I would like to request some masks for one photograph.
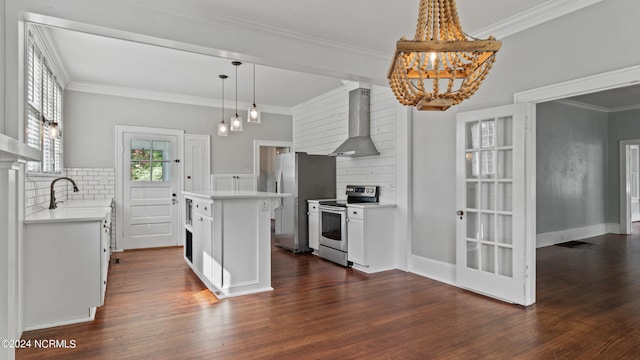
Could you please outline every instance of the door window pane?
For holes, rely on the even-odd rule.
[[[468,212],[467,215],[466,219],[467,225],[467,238],[470,239],[479,239],[480,234],[479,233],[479,226],[478,222],[479,218],[477,213],[473,212]]]
[[[498,192],[497,190],[497,211],[512,211],[512,189],[513,187],[511,182],[502,182],[497,185]]]
[[[481,185],[481,209],[486,210],[495,210],[495,195],[496,197],[495,190],[496,186],[494,182],[489,183],[484,181]]]
[[[171,143],[166,141],[139,139],[131,139],[130,170],[130,181],[170,181],[171,149]]]
[[[491,150],[487,151],[480,151],[480,163],[481,177],[485,179],[491,178],[495,178],[495,150]]]
[[[513,146],[512,135],[512,117],[506,117],[504,118],[499,118],[497,121],[497,132],[496,136],[497,140],[497,147]]]
[[[467,152],[465,156],[466,172],[466,179],[474,179],[479,177],[480,171],[480,165],[477,150],[472,152]]]
[[[497,175],[499,179],[511,179],[513,175],[513,151],[509,149],[510,150],[500,150],[498,153]]]
[[[498,230],[496,236],[496,241],[503,244],[512,244],[512,215],[497,215],[497,228]]]
[[[465,135],[466,139],[466,149],[479,149],[480,145],[479,123],[476,122],[472,123],[466,123],[466,133]]]
[[[491,214],[483,213],[481,216],[481,240],[488,241],[495,241],[495,215]]]
[[[481,247],[482,251],[481,252],[481,259],[482,271],[493,273],[495,272],[495,251],[493,245],[489,245],[483,244]]]
[[[511,248],[499,247],[498,250],[498,274],[503,276],[512,277],[513,275],[513,267],[512,250]]]
[[[467,191],[466,195],[467,199],[467,208],[470,209],[478,209],[478,183],[476,182],[467,182]]]
[[[480,133],[481,147],[484,148],[491,148],[495,147],[495,120],[487,120],[481,122],[481,135]]]
[[[467,249],[466,254],[467,258],[466,261],[466,265],[468,268],[475,269],[479,269],[479,244],[475,242],[467,242]]]

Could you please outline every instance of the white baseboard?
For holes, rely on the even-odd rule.
[[[606,223],[607,233],[612,234],[621,234],[620,228],[620,224],[618,223]]]
[[[68,325],[86,322],[92,322],[95,318],[96,311],[96,307],[91,307],[89,310],[89,316],[85,318],[81,318],[69,320],[53,322],[49,323],[34,325],[25,327],[24,331],[30,331],[43,329],[55,327]]]
[[[409,272],[451,285],[457,286],[456,277],[456,265],[435,260],[411,254],[409,261]]]
[[[606,224],[604,223],[577,228],[575,228],[558,231],[539,234],[536,235],[536,248],[544,247],[553,245],[573,240],[577,240],[602,235],[610,232],[609,227],[618,224]]]

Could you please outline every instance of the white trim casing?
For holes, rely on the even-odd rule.
[[[631,145],[640,145],[640,139],[633,139],[629,140],[620,140],[619,143],[619,224],[618,233],[623,234],[632,234],[631,223],[631,200],[630,175],[629,171],[630,159],[627,147]]]
[[[629,67],[563,82],[541,87],[519,92],[514,94],[514,103],[528,102],[533,103],[540,103],[575,96],[634,85],[640,83],[640,65]]]
[[[254,152],[254,157],[253,161],[254,167],[253,175],[257,178],[260,173],[260,147],[289,147],[293,152],[293,142],[285,141],[260,140],[259,140],[253,140]]]
[[[398,103],[396,109],[396,202],[397,206],[395,211],[396,217],[395,221],[396,227],[395,233],[396,239],[396,259],[395,261],[397,269],[408,271],[411,256],[412,242],[412,220],[413,216],[412,211],[413,207],[412,198],[412,169],[411,165],[412,161],[412,109]]]

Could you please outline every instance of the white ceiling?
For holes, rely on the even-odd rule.
[[[171,99],[218,107],[221,97],[221,81],[218,74],[227,74],[225,97],[228,105],[235,98],[234,69],[230,59],[216,57],[56,28],[46,28],[43,32],[52,44],[66,74],[68,88],[96,92],[129,94],[133,96]],[[246,0],[128,0],[137,5],[198,14],[216,22],[262,29],[266,32],[280,33],[357,48],[373,54],[392,54],[396,41],[401,37],[413,38],[417,18],[418,0],[371,1],[367,0],[272,0],[268,1]],[[269,106],[273,112],[287,113],[294,106],[342,85],[341,79],[256,65],[256,100],[258,105]],[[475,34],[506,20],[521,19],[536,9],[573,1],[545,0],[458,0],[458,10],[463,29],[468,33]],[[252,64],[243,64],[238,69],[238,107],[243,109],[252,99]]]

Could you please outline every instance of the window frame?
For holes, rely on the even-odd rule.
[[[28,26],[25,42],[25,69],[24,73],[25,83],[25,98],[24,102],[25,110],[25,144],[42,152],[42,161],[38,162],[32,161],[27,163],[26,170],[29,175],[58,175],[63,173],[63,125],[64,88],[58,78],[55,64],[47,52],[47,48],[39,31],[34,26]],[[51,123],[57,123],[60,131],[60,136],[54,139],[49,136],[49,127]]]

